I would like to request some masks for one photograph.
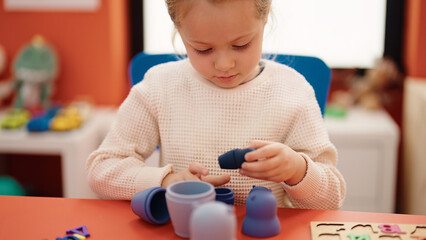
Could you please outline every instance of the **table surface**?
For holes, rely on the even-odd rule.
[[[54,198],[40,197],[0,196],[0,238],[5,239],[42,239],[49,240],[58,237],[64,237],[66,230],[86,225],[91,235],[89,239],[124,239],[128,240],[137,239],[181,239],[174,232],[170,221],[164,225],[152,225],[143,221],[131,211],[130,201],[89,199]],[[278,215],[281,225],[281,231],[279,235],[269,238],[262,239],[310,239],[310,221],[353,222],[415,224],[426,224],[426,215],[412,215],[377,213],[321,210],[307,210],[278,208]],[[237,239],[256,239],[243,234],[241,228],[245,215],[245,206],[234,206],[238,224]]]

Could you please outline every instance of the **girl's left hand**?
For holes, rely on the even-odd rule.
[[[240,174],[254,178],[277,182],[285,182],[290,185],[295,185],[301,181],[305,175],[307,168],[307,163],[303,157],[288,146],[281,143],[256,140],[250,143],[246,148],[255,148],[256,150],[250,152],[245,155],[246,162],[243,163],[240,170]]]

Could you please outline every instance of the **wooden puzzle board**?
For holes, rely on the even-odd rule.
[[[370,223],[348,222],[311,222],[311,239],[314,240],[426,240],[426,224],[406,224],[384,223]]]

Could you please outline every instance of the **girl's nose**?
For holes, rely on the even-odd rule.
[[[215,68],[220,71],[225,72],[235,67],[235,61],[232,55],[224,53],[225,54],[218,54],[218,55],[215,60]]]

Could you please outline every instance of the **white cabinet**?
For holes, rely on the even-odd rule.
[[[89,119],[79,128],[71,131],[63,132],[53,132],[53,131],[37,133],[38,132],[29,132],[24,128],[12,130],[0,129],[0,155],[5,153],[32,154],[37,154],[60,155],[62,168],[61,171],[63,187],[63,196],[69,198],[97,198],[97,196],[90,188],[87,182],[85,172],[85,163],[89,155],[98,147],[105,135],[105,131],[109,126],[116,111],[112,109],[107,108],[103,109],[98,109],[94,110]],[[0,119],[4,113],[0,112]]]
[[[342,210],[355,211],[384,212],[390,213],[395,211],[395,200],[397,168],[397,157],[399,138],[399,128],[389,115],[384,111],[370,111],[358,108],[354,108],[349,111],[346,117],[340,118],[325,117],[325,123],[328,130],[331,141],[335,144],[338,152],[338,162],[337,166],[345,178],[347,185],[347,194]]]

